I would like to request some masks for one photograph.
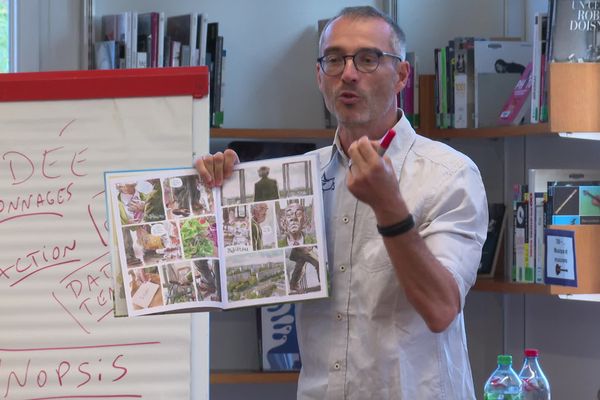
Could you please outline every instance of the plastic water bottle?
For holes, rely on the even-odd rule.
[[[522,390],[523,392],[523,400],[551,400],[550,386],[548,381],[540,366],[538,361],[539,353],[537,349],[525,349],[525,358],[523,366],[519,374],[519,376],[523,384]]]
[[[488,379],[484,387],[484,400],[522,400],[522,384],[519,377],[512,367],[512,355],[498,355],[497,360],[498,365],[497,368]]]

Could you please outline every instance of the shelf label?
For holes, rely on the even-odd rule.
[[[546,229],[545,234],[546,253],[545,274],[545,283],[548,284],[577,287],[576,259],[575,254],[575,232],[567,230]]]

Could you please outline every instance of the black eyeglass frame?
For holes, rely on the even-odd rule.
[[[351,58],[355,69],[360,72],[365,73],[371,73],[375,72],[378,68],[381,62],[380,61],[382,57],[386,56],[394,58],[402,62],[403,60],[401,56],[396,54],[385,52],[378,49],[362,49],[355,53],[356,54],[343,55],[340,57],[344,60],[341,70],[337,73],[331,74],[326,72],[326,69],[324,65],[325,58],[329,56],[329,54],[324,55],[318,58],[317,61],[319,64],[321,69],[325,75],[332,76],[336,76],[341,74],[344,70],[346,66],[347,58]],[[357,65],[355,61],[356,60],[356,56],[365,52],[373,52],[377,57],[377,65],[371,70],[363,70],[359,67]]]

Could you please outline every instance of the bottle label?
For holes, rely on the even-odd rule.
[[[522,400],[522,397],[520,393],[518,394],[512,394],[492,393],[485,393],[484,398],[484,400]]]

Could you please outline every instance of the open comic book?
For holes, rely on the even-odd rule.
[[[304,155],[237,164],[232,175],[221,188],[206,189],[194,169],[174,169],[106,172],[107,213],[112,234],[111,252],[115,285],[115,314],[134,316],[159,313],[229,309],[328,297],[326,252],[318,160],[316,155]]]

